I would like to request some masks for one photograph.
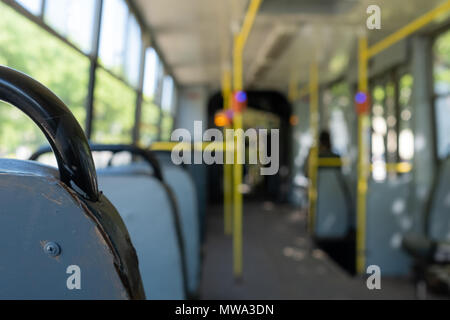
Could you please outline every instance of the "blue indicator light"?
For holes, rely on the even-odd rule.
[[[356,103],[361,104],[365,103],[367,101],[367,97],[366,93],[362,92],[358,92],[356,95],[355,99]]]
[[[236,98],[237,102],[241,103],[245,103],[247,100],[247,95],[244,91],[240,91],[236,93]]]

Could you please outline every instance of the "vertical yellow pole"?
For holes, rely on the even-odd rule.
[[[237,154],[241,151],[242,140],[239,135],[236,135],[235,144],[235,162],[233,171],[234,185],[234,202],[233,231],[233,240],[234,262],[233,268],[236,279],[240,279],[242,277],[243,267],[243,197],[240,187],[242,183],[243,165],[238,162],[241,155]],[[237,113],[234,117],[234,127],[235,131],[242,129],[242,113]]]
[[[357,191],[357,220],[356,243],[356,269],[358,274],[362,274],[365,268],[366,232],[366,199],[368,186],[369,164],[369,156],[368,151],[370,122],[369,118],[369,114],[367,112],[358,114],[358,167],[357,172],[358,176]],[[367,37],[366,36],[359,38],[359,54],[358,87],[360,92],[365,92],[368,96],[368,46]]]
[[[241,154],[244,141],[236,133],[235,138],[235,162],[233,167],[234,185],[234,190],[233,195],[234,200],[233,231],[233,266],[235,278],[240,280],[243,270],[243,209],[243,197],[241,192],[241,188],[243,171],[243,165],[236,161],[243,157],[245,160],[245,155]],[[261,4],[262,0],[251,0],[243,24],[242,31],[234,38],[233,63],[233,69],[234,77],[233,88],[235,92],[243,91],[243,54],[244,48],[258,11]],[[233,120],[235,133],[239,132],[242,131],[242,113],[236,112]]]
[[[243,219],[242,215],[243,209],[243,199],[240,188],[242,181],[243,168],[241,164],[238,163],[238,152],[242,152],[239,144],[239,137],[235,136],[234,151],[235,153],[233,169],[233,178],[234,182],[233,191],[233,198],[234,202],[233,206],[234,210],[233,221],[233,269],[236,280],[242,277],[243,262],[242,261],[243,257],[242,246],[242,227]],[[234,81],[233,85],[235,93],[243,89],[243,78],[242,74],[243,70],[242,59],[243,50],[240,36],[235,36],[233,60],[234,64]],[[237,130],[242,129],[242,114],[239,112],[235,112],[233,120],[235,134]]]
[[[232,165],[228,164],[224,161],[224,231],[225,235],[231,235],[232,231],[233,194],[232,191],[233,176]],[[224,109],[226,110],[231,108],[231,96],[232,94],[231,73],[228,69],[224,72],[223,83],[223,91]],[[225,149],[223,154],[224,160],[226,160],[226,153],[231,151]],[[226,130],[230,128],[227,125],[224,129],[224,135],[225,137]]]
[[[310,75],[310,82],[309,86],[310,96],[310,127],[313,141],[310,153],[308,167],[308,175],[310,179],[309,190],[309,209],[308,230],[311,236],[314,234],[315,222],[315,217],[317,194],[317,182],[318,160],[318,142],[319,120],[319,103],[318,66],[316,62],[311,64]]]

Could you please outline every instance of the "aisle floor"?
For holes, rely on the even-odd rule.
[[[244,211],[244,268],[242,282],[236,282],[233,277],[232,268],[232,238],[224,235],[222,207],[210,207],[208,211],[206,242],[204,249],[202,280],[200,295],[200,299],[235,299],[240,300],[263,299],[284,299],[288,300],[303,299],[414,299],[414,287],[410,279],[382,279],[381,290],[369,290],[366,285],[366,280],[361,277],[352,277],[342,269],[321,250],[314,247],[306,234],[306,214],[290,207],[277,205],[267,202],[245,204]]]

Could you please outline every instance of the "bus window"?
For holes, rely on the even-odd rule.
[[[384,85],[376,85],[372,92],[373,101],[372,116],[372,136],[371,140],[372,150],[373,178],[378,181],[386,179],[386,160],[385,155],[386,151],[385,138],[387,134],[387,124],[385,116],[386,114],[385,107],[386,91]]]
[[[170,137],[173,126],[174,101],[174,82],[172,76],[165,76],[163,82],[163,87],[161,103],[162,114],[161,127],[161,140],[166,141],[170,140]]]
[[[136,93],[133,89],[100,68],[97,72],[97,81],[95,91],[94,105],[95,111],[93,123],[93,141],[101,143],[105,143],[124,144],[132,142],[132,129],[134,124],[135,116]]]
[[[149,48],[146,50],[145,61],[144,82],[144,86],[143,91],[145,99],[153,100],[155,97],[158,85],[158,66],[160,62],[159,58],[156,52],[153,48]]]
[[[399,84],[399,106],[400,110],[399,125],[399,157],[401,161],[412,161],[414,154],[414,138],[411,121],[412,117],[411,100],[412,95],[413,79],[412,75],[408,74],[404,74],[400,79]]]
[[[160,110],[158,106],[151,101],[144,100],[142,107],[142,111],[140,129],[140,142],[143,146],[147,146],[158,139],[159,133],[159,128],[158,128],[160,116]]]
[[[100,41],[99,55],[101,64],[117,75],[125,78],[133,87],[137,87],[138,83],[139,70],[140,66],[140,57],[142,42],[140,28],[134,16],[130,13],[126,3],[122,0],[103,0],[103,6],[102,23]]]
[[[47,23],[62,35],[70,40],[81,48],[84,52],[89,54],[91,52],[93,40],[94,20],[95,13],[97,6],[97,0],[46,0],[45,4],[44,19]]]
[[[99,57],[102,64],[117,74],[123,75],[123,54],[125,49],[126,26],[128,14],[128,9],[123,0],[106,0],[103,4],[102,23],[100,37]]]
[[[407,73],[399,73],[397,68],[388,72],[388,74],[376,80],[372,90],[372,128],[371,149],[372,155],[371,159],[373,167],[372,174],[374,180],[380,181],[385,180],[389,172],[389,177],[396,177],[398,173],[394,168],[396,163],[405,161],[410,162],[414,154],[414,137],[412,132],[411,119],[412,115],[411,102],[411,98],[413,79],[411,75]]]
[[[159,69],[160,60],[156,52],[153,48],[146,49],[145,60],[144,78],[143,97],[142,112],[140,122],[140,142],[143,146],[147,146],[158,139],[159,133],[160,109],[155,100],[158,89],[159,81],[158,82],[160,67]]]
[[[450,83],[450,31],[448,31],[438,37],[434,45],[434,80],[435,102],[436,123],[437,137],[437,152],[440,159],[446,158],[450,153]]]
[[[173,102],[173,93],[174,85],[172,77],[168,76],[164,77],[163,87],[163,91],[161,103],[161,107],[163,111],[170,113],[172,112]]]
[[[170,139],[173,126],[173,119],[172,115],[165,112],[163,112],[163,114],[161,122],[161,140],[164,141],[169,141]]]
[[[398,148],[397,139],[397,129],[396,100],[395,85],[394,81],[390,80],[386,85],[385,89],[386,95],[385,101],[386,119],[387,130],[386,137],[386,163],[392,163],[392,164],[397,162],[397,152]]]
[[[80,124],[84,126],[86,118],[85,100],[87,96],[89,69],[89,59],[76,51],[55,37],[49,35],[46,31],[16,12],[0,1],[0,11],[2,15],[0,22],[0,64],[5,65],[25,73],[36,79],[52,90],[72,111]],[[39,130],[23,113],[12,107],[6,108],[2,105],[0,116],[1,123],[0,130],[2,140],[0,154],[4,156],[25,159],[46,141]]]
[[[17,4],[18,3],[27,10],[33,14],[37,16],[41,14],[42,4],[42,0],[16,0]]]
[[[142,47],[142,43],[141,32],[140,27],[134,16],[129,15],[127,28],[128,32],[127,36],[126,45],[127,50],[125,52],[124,69],[126,78],[129,83],[136,87],[138,83],[139,78],[140,66],[140,58]]]

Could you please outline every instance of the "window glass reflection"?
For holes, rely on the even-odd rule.
[[[62,35],[80,47],[85,53],[90,53],[92,46],[93,27],[95,12],[97,5],[97,0],[46,0],[45,15],[45,21]]]
[[[437,146],[437,150],[439,158],[447,158],[450,154],[450,116],[449,118],[450,111],[450,34],[449,30],[438,37],[434,45],[434,84],[436,97],[435,104],[436,114]]]
[[[93,126],[93,141],[101,143],[132,143],[132,129],[134,125],[135,115],[136,92],[132,89],[103,70],[99,69],[97,72],[97,82],[95,90],[95,97],[94,106],[95,110]]]
[[[156,52],[153,48],[148,48],[146,51],[145,63],[144,82],[144,89],[143,87],[144,96],[148,99],[154,99],[156,92],[157,88],[158,74],[158,68],[159,60],[158,56]]]
[[[16,0],[16,2],[29,11],[35,15],[40,15],[41,13],[42,4],[42,0]]]
[[[4,3],[0,1],[0,12],[2,13],[0,21],[0,64],[8,66],[33,77],[51,90],[67,105],[82,127],[85,125],[86,115],[86,110],[85,106],[88,88],[89,68],[89,59],[47,32],[31,21]],[[6,157],[26,159],[38,148],[47,142],[43,134],[33,122],[22,112],[15,108],[0,103],[0,157]]]
[[[163,86],[163,90],[161,104],[162,110],[168,113],[172,113],[173,101],[173,93],[174,85],[173,78],[170,76],[166,76],[164,77]]]
[[[140,26],[135,18],[130,12],[126,4],[123,0],[104,0],[102,18],[102,25],[100,39],[99,55],[101,64],[117,75],[124,78],[131,85],[136,88],[138,84],[141,56],[142,42]]]
[[[126,45],[125,56],[125,75],[130,84],[136,87],[138,82],[139,76],[140,66],[142,45],[141,32],[140,27],[138,23],[134,17],[130,14],[128,22],[128,33]]]
[[[125,48],[126,32],[126,28],[128,16],[128,9],[124,1],[120,0],[103,0],[102,26],[101,29],[99,55],[101,63],[115,73],[122,75],[123,73],[123,60]]]

